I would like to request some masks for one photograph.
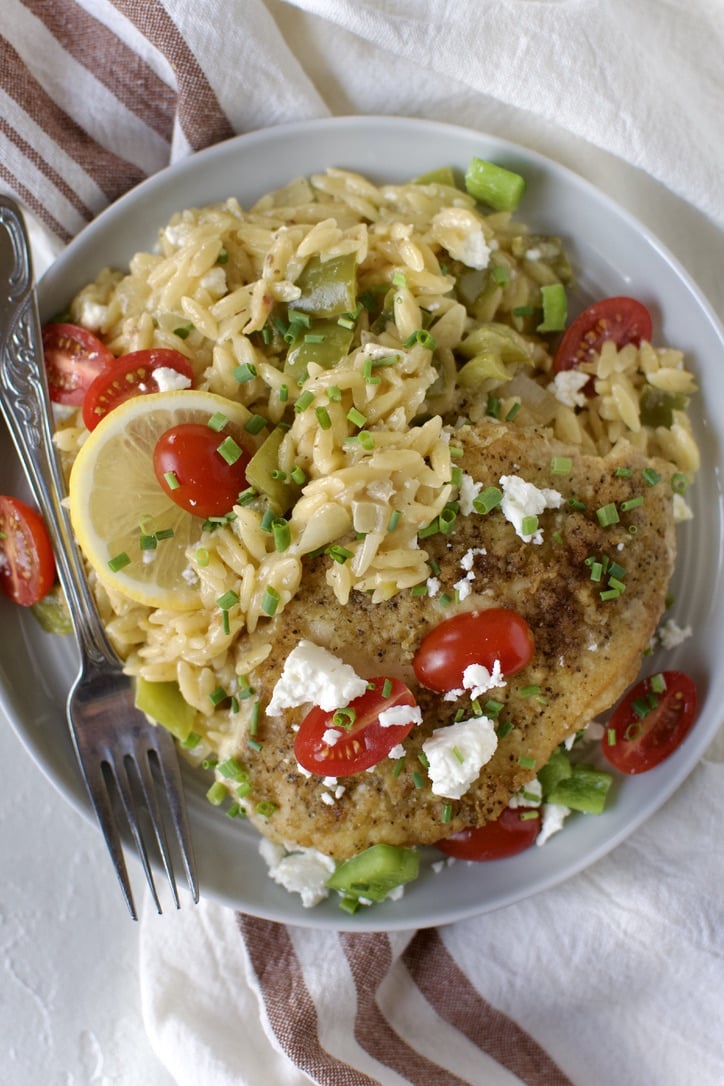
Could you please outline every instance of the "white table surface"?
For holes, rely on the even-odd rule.
[[[128,913],[99,832],[50,785],[24,749],[0,711],[0,996],[0,1081],[6,1086],[172,1086],[173,1082],[149,1046],[141,1018],[138,976],[139,926]]]

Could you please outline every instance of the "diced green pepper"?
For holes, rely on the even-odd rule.
[[[254,454],[248,464],[245,471],[248,484],[256,490],[268,497],[276,513],[282,514],[291,508],[299,495],[301,488],[287,475],[284,479],[273,473],[279,472],[279,451],[285,432],[280,426],[273,430]]]
[[[316,317],[330,318],[354,311],[356,304],[356,258],[354,252],[322,261],[319,256],[311,256],[296,282],[302,291],[302,296],[293,302],[294,309]]]
[[[300,385],[305,378],[309,363],[313,362],[325,369],[331,369],[341,361],[349,352],[354,334],[354,329],[348,329],[333,319],[310,321],[310,325],[289,348],[284,365],[284,372],[295,380]]]
[[[548,798],[559,782],[571,776],[572,770],[568,755],[562,750],[557,747],[546,764],[539,771],[537,776],[542,788],[543,797]]]
[[[193,729],[196,718],[196,711],[185,700],[176,681],[151,682],[139,676],[136,681],[135,704],[139,710],[164,727],[180,740],[185,741]]]
[[[601,814],[605,808],[606,797],[612,782],[612,776],[591,766],[582,764],[573,764],[571,768],[571,775],[558,781],[547,797],[548,802],[563,805],[575,810],[593,814]]]
[[[30,608],[32,614],[45,632],[58,635],[66,635],[73,631],[72,622],[65,597],[60,585],[56,583],[49,593]]]
[[[384,900],[390,891],[417,878],[419,873],[419,856],[416,850],[384,844],[377,844],[338,865],[335,871],[327,881],[327,886],[342,893],[348,898],[365,899],[376,902]]]
[[[650,385],[645,385],[640,397],[640,413],[641,421],[645,426],[670,428],[674,420],[674,411],[682,411],[686,409],[688,402],[688,397],[680,393],[674,393],[658,389]]]
[[[442,166],[414,178],[414,183],[422,185],[431,184],[436,184],[445,185],[451,187],[456,187],[455,175],[451,166]]]
[[[465,175],[465,188],[477,200],[499,211],[514,211],[518,206],[526,188],[525,179],[520,175],[489,161],[475,157],[471,160]]]
[[[567,298],[564,286],[558,283],[541,286],[541,297],[543,309],[543,320],[537,327],[537,331],[541,333],[550,333],[562,331],[565,327],[567,318]]]

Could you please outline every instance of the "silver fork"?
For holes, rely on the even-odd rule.
[[[133,687],[105,633],[72,532],[65,504],[65,481],[52,439],[53,431],[29,245],[23,217],[14,200],[0,194],[0,406],[35,499],[44,516],[54,546],[59,580],[66,596],[80,652],[80,668],[67,699],[67,717],[79,765],[132,917],[137,914],[124,854],[125,844],[135,848],[158,912],[163,912],[152,868],[159,861],[166,874],[175,906],[180,904],[173,859],[180,858],[193,900],[198,902],[198,887],[178,761],[172,738],[163,727],[152,725],[134,705]]]

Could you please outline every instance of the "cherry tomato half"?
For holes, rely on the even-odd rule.
[[[695,684],[689,676],[679,671],[664,671],[655,676],[641,680],[627,693],[614,712],[602,740],[602,750],[608,761],[623,773],[633,774],[642,773],[657,766],[674,752],[691,729],[697,714],[697,694]]]
[[[458,859],[474,861],[486,861],[505,858],[524,851],[534,843],[540,830],[541,820],[536,809],[521,807],[514,808],[506,807],[498,819],[479,827],[470,827],[437,842],[436,847],[448,855]],[[529,816],[532,811],[536,811],[536,817]]]
[[[473,664],[481,664],[491,671],[498,660],[504,676],[514,675],[529,663],[534,653],[533,635],[525,619],[515,611],[504,608],[491,608],[482,611],[462,612],[434,627],[424,638],[413,661],[414,672],[420,683],[430,689],[440,692],[463,688],[464,669]]]
[[[170,369],[193,382],[193,372],[190,362],[180,352],[165,348],[152,348],[129,353],[115,359],[112,365],[97,376],[90,385],[83,401],[83,420],[88,430],[92,430],[104,416],[120,404],[134,396],[161,391],[154,376],[155,371],[162,368]]]
[[[401,680],[377,677],[368,681],[370,688],[344,710],[338,710],[341,720],[347,717],[348,727],[341,723],[335,724],[336,714],[316,707],[309,712],[302,722],[295,738],[295,754],[300,766],[313,773],[326,776],[346,776],[361,772],[377,764],[398,744],[406,738],[413,726],[412,721],[384,726],[379,721],[380,712],[400,706],[415,706],[416,702],[413,694]],[[338,732],[338,738],[331,745],[328,741],[330,730]]]
[[[609,298],[593,304],[577,317],[563,335],[554,358],[554,372],[572,369],[582,363],[590,361],[595,353],[599,353],[604,341],[613,340],[619,349],[629,343],[639,344],[643,340],[651,341],[652,333],[652,319],[648,310],[640,301],[622,296]]]
[[[0,586],[6,595],[16,603],[26,607],[35,604],[49,592],[55,582],[56,570],[51,542],[44,521],[37,511],[14,497],[0,496]]]
[[[50,397],[56,403],[68,405],[81,405],[86,392],[97,375],[115,362],[115,356],[93,333],[81,327],[66,322],[46,325],[43,330],[43,345]]]
[[[168,496],[184,510],[201,517],[222,516],[231,511],[240,493],[247,485],[245,471],[250,459],[249,453],[234,442],[231,452],[236,458],[230,463],[218,449],[230,438],[203,423],[182,423],[167,430],[157,441],[153,456],[153,466],[158,481]]]

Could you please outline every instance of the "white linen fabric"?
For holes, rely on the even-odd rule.
[[[20,198],[30,215],[40,268],[100,210],[149,174],[235,132],[333,114],[401,114],[460,123],[523,143],[576,170],[632,211],[674,251],[724,316],[722,142],[724,7],[719,0],[426,0],[293,0],[4,0],[0,21],[0,186]],[[724,1080],[723,903],[724,743],[721,736],[690,778],[658,815],[611,854],[568,883],[492,914],[435,930],[375,935],[319,933],[240,916],[209,902],[158,918],[147,908],[141,928],[142,1001],[149,1039],[180,1086],[355,1084],[590,1086],[719,1086]]]

